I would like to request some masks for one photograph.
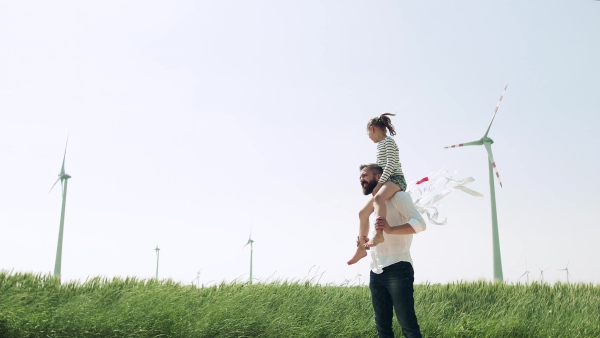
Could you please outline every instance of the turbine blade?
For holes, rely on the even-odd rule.
[[[250,232],[249,238],[247,242],[244,246],[243,248],[245,248],[248,244],[252,244],[254,242],[251,238],[251,233],[252,229]]]
[[[495,108],[492,118],[486,131],[483,137],[487,137],[488,134],[492,124],[497,112],[504,95],[505,92],[507,88],[507,85],[506,85]]]
[[[499,173],[496,166],[493,156],[491,148],[491,144],[487,142],[485,142],[484,145],[486,148],[488,155],[489,160],[492,165],[493,168],[497,179],[501,187],[502,187],[502,184],[500,178]]]
[[[51,192],[55,185],[60,181],[60,176],[55,183],[54,183],[49,191],[50,192]]]
[[[452,148],[465,146],[478,145],[482,145],[483,143],[482,139],[477,141],[475,141],[463,143],[458,144],[444,147],[445,148]]]
[[[65,170],[64,170],[66,154],[68,142],[68,136],[67,138],[63,159],[61,170],[61,176],[65,174]]]

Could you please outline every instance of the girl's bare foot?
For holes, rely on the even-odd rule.
[[[365,248],[368,248],[373,247],[379,244],[384,242],[384,240],[383,231],[377,231],[375,236],[369,241],[365,244],[364,245]]]
[[[347,263],[349,265],[355,264],[356,263],[361,259],[367,256],[367,250],[364,246],[364,243],[363,245],[359,245],[359,248],[358,246],[354,255]]]
[[[354,255],[347,263],[349,265],[355,264],[357,262],[361,259],[367,256],[367,252],[365,252],[369,249],[364,245],[370,240],[365,236],[359,237],[361,236],[359,236],[357,240],[357,247],[356,251]]]

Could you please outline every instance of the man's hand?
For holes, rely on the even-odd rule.
[[[369,242],[369,238],[366,236],[362,236],[363,238],[363,242],[362,244]],[[356,244],[358,248],[359,245],[361,245],[360,239],[361,238],[357,236]]]
[[[386,219],[380,216],[376,218],[375,225],[375,230],[380,231],[378,230],[383,230],[384,232],[389,234],[391,232],[391,228],[388,223]]]

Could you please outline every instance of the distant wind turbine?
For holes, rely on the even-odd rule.
[[[156,280],[158,280],[158,275],[159,259],[159,250],[160,250],[158,246],[158,243],[155,249],[154,249],[156,252],[156,256],[157,260],[156,265]]]
[[[544,270],[542,270],[538,265],[538,269],[540,270],[540,278],[542,285],[544,281],[543,276]]]
[[[519,280],[520,279],[524,276],[526,276],[526,283],[529,284],[529,273],[530,273],[527,269],[520,278],[519,276]]]
[[[245,248],[249,243],[250,245],[250,271],[249,280],[249,284],[252,284],[253,279],[252,278],[252,272],[253,260],[252,262],[253,254],[253,244],[254,242],[251,237],[251,231],[250,234],[248,241],[244,247]]]
[[[564,269],[560,269],[557,271],[564,271],[566,272],[567,282],[568,284],[569,282],[569,273],[568,266],[570,261],[568,261],[566,267]]]
[[[62,167],[57,180],[51,188],[50,192],[60,180],[62,188],[62,203],[60,221],[57,249],[55,262],[54,275],[56,277],[60,280],[61,276],[62,250],[64,223],[65,210],[67,191],[67,186],[68,180],[72,177],[65,173],[65,163],[67,146],[68,142],[68,137],[67,142],[65,146],[65,150],[63,158]]]
[[[508,85],[506,85],[495,108],[492,118],[485,133],[481,139],[475,141],[444,147],[447,148],[451,148],[476,145],[484,145],[488,155],[490,193],[491,207],[492,225],[493,247],[494,275],[494,280],[498,282],[503,282],[503,277],[499,238],[497,218],[494,184],[494,171],[500,185],[502,187],[500,179],[492,153],[491,145],[495,142],[490,138],[488,136],[490,129],[506,90]]]
[[[361,284],[361,276],[362,276],[360,272],[360,270],[357,271],[357,275],[356,277],[358,280],[358,286],[362,285]]]
[[[518,278],[520,279],[524,276],[526,276],[527,284],[529,284],[529,275],[530,271],[527,269],[527,265],[526,263],[526,268],[524,273]]]

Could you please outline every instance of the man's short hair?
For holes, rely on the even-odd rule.
[[[362,164],[361,163],[359,171],[360,169],[361,171],[366,168],[372,171],[373,171],[374,174],[382,174],[383,172],[383,168],[375,163],[371,163],[369,164]]]

